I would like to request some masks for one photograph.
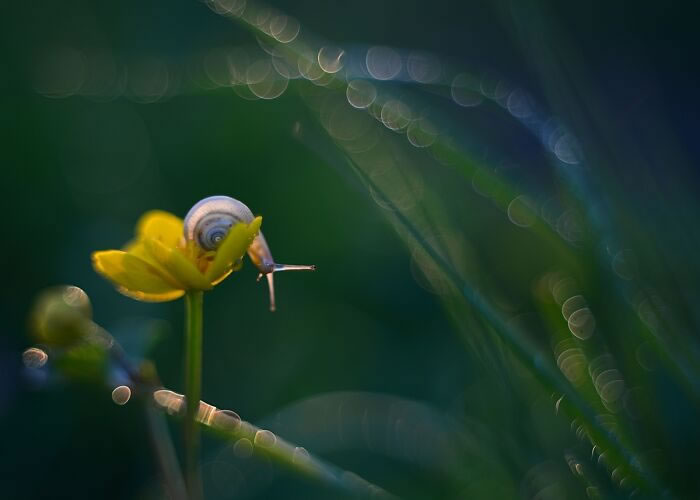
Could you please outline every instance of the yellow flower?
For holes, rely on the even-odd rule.
[[[96,251],[92,255],[92,262],[95,270],[116,285],[120,292],[137,300],[157,302],[174,300],[180,297],[188,290],[208,290],[228,276],[236,267],[259,231],[262,220],[259,216],[248,224],[240,223],[232,227],[216,250],[206,251],[193,242],[185,240],[183,233],[183,220],[167,212],[155,210],[143,215],[137,224],[136,237],[121,250]]]

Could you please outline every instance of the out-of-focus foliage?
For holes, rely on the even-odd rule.
[[[514,2],[279,2],[273,11],[253,2],[75,2],[8,4],[0,26],[7,57],[0,61],[0,106],[6,215],[0,347],[1,496],[9,498],[159,498],[163,495],[142,400],[111,391],[128,385],[128,374],[111,366],[95,344],[69,345],[83,324],[67,308],[49,309],[65,320],[57,342],[28,315],[36,292],[58,283],[74,283],[90,293],[96,321],[112,332],[134,364],[151,359],[164,386],[182,392],[182,304],[142,304],[120,296],[90,269],[90,251],[118,247],[131,238],[134,220],[149,208],[183,215],[198,200],[217,193],[237,197],[265,218],[264,231],[276,258],[318,264],[318,273],[278,278],[278,312],[267,312],[267,293],[250,263],[206,296],[203,397],[404,498],[695,498],[700,492],[697,476],[698,422],[698,208],[695,77],[690,68],[694,27],[681,6],[637,5],[633,10],[604,3]],[[202,468],[206,498],[328,498],[329,491],[252,452],[253,443],[206,440]]]

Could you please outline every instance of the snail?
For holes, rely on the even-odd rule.
[[[204,250],[215,250],[224,239],[233,225],[240,222],[248,224],[254,219],[254,215],[245,204],[233,198],[226,196],[211,196],[199,201],[189,211],[184,220],[184,236],[186,241],[194,241]],[[288,265],[275,263],[263,234],[259,232],[249,247],[247,252],[252,262],[260,272],[258,280],[265,276],[268,282],[270,301],[270,311],[276,311],[273,272],[295,270],[316,270],[314,265]]]

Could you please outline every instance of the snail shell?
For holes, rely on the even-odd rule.
[[[249,223],[254,219],[253,213],[244,203],[227,196],[213,196],[204,199],[195,204],[189,211],[184,220],[184,234],[187,241],[194,241],[202,248],[206,250],[215,250],[223,240],[233,225],[240,222]]]

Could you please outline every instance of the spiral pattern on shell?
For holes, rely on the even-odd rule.
[[[214,250],[220,245],[233,225],[240,222],[249,223],[255,218],[249,208],[244,203],[227,196],[211,196],[200,201],[191,208],[184,220],[184,234],[187,241],[194,241],[204,250]]]

